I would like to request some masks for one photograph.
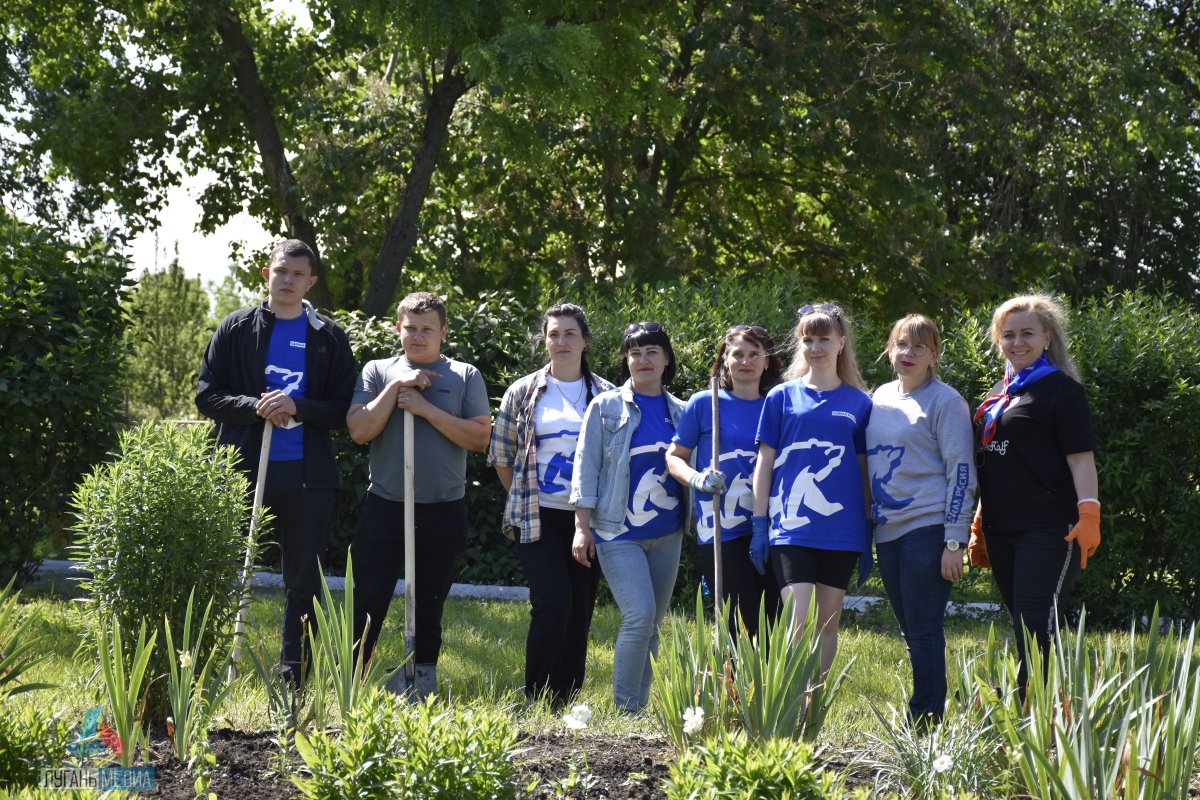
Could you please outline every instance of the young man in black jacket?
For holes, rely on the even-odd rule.
[[[303,297],[316,282],[314,253],[303,241],[287,240],[276,246],[262,274],[268,286],[268,298],[261,304],[231,313],[221,322],[207,348],[200,369],[196,403],[199,411],[219,424],[218,443],[235,445],[253,486],[256,478],[265,419],[274,424],[263,502],[271,510],[281,550],[282,574],[286,592],[282,628],[281,671],[295,686],[308,659],[308,647],[302,647],[302,617],[314,622],[313,599],[320,586],[319,563],[325,552],[339,479],[329,430],[344,426],[357,374],[347,336],[333,320],[318,313]]]

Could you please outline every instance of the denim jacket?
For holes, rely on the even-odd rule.
[[[641,412],[635,403],[631,380],[620,387],[598,395],[587,408],[577,446],[570,501],[574,506],[592,509],[591,526],[596,529],[614,531],[625,521],[629,496],[629,452],[632,436],[640,421]],[[672,424],[677,424],[686,404],[663,389]],[[685,505],[690,510],[691,502]]]

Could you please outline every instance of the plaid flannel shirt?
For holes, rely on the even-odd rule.
[[[536,406],[548,387],[549,365],[520,379],[510,386],[504,395],[493,426],[488,455],[488,464],[513,470],[512,482],[506,499],[501,528],[505,535],[523,544],[540,540],[540,524],[537,479],[536,431]],[[613,388],[612,384],[593,374],[592,396]]]

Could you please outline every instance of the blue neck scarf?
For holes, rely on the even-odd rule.
[[[1006,364],[1004,382],[1001,390],[985,399],[973,417],[976,423],[983,419],[981,443],[986,446],[995,435],[998,422],[1012,395],[1040,379],[1060,370],[1049,361],[1045,352],[1037,360],[1014,375],[1011,364]]]

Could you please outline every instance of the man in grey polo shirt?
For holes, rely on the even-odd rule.
[[[404,492],[403,483],[403,410],[414,413],[415,485],[416,566],[415,691],[419,698],[436,691],[436,664],[441,648],[441,622],[444,604],[466,542],[467,520],[464,500],[467,450],[486,451],[490,437],[491,419],[484,381],[476,367],[444,357],[440,347],[448,333],[444,304],[439,297],[422,291],[406,296],[398,306],[398,327],[403,355],[368,362],[358,381],[346,419],[351,438],[358,444],[370,442],[370,485],[351,545],[355,574],[356,639],[362,637],[368,615],[371,621],[359,657],[370,659],[403,565]]]

